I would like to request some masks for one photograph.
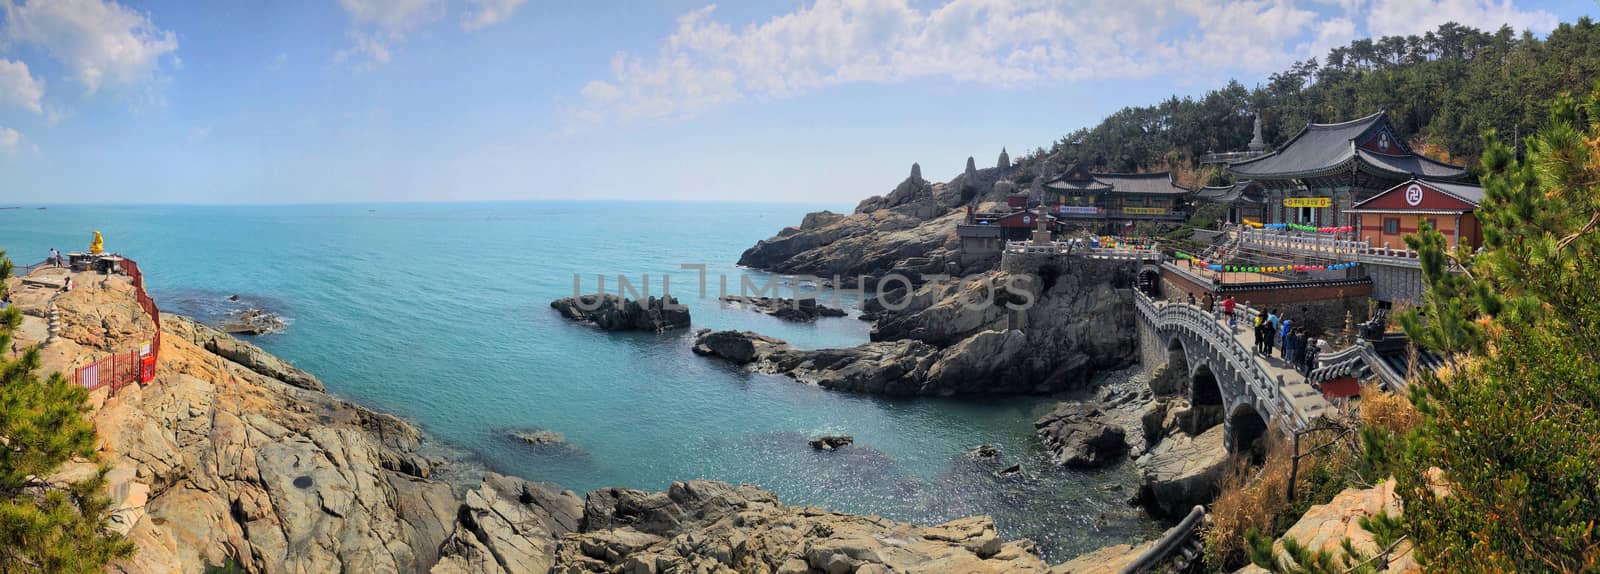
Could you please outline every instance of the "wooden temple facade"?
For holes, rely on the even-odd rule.
[[[1045,201],[1053,214],[1064,220],[1088,223],[1129,223],[1142,221],[1180,223],[1188,218],[1185,199],[1190,191],[1175,184],[1168,172],[1140,174],[1091,173],[1081,164],[1077,164],[1042,185],[1047,194]]]
[[[1260,215],[1262,223],[1291,223],[1321,227],[1355,225],[1352,210],[1356,204],[1414,178],[1444,182],[1458,181],[1468,176],[1465,168],[1433,160],[1416,153],[1397,136],[1385,113],[1380,112],[1360,119],[1334,124],[1309,124],[1276,151],[1260,157],[1229,164],[1229,170],[1236,180],[1259,186],[1262,198]]]

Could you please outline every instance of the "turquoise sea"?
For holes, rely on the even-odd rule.
[[[212,321],[235,306],[229,294],[280,313],[292,321],[286,333],[255,337],[253,342],[313,373],[336,395],[417,421],[433,438],[500,471],[582,492],[607,485],[662,490],[672,481],[699,478],[757,484],[794,503],[928,524],[979,513],[994,515],[1005,537],[1032,537],[1053,561],[1103,546],[1153,536],[1159,528],[1125,503],[1136,477],[1128,462],[1093,474],[1051,470],[1039,461],[1031,423],[1054,403],[1046,399],[888,399],[827,391],[780,377],[748,373],[689,352],[692,330],[661,334],[613,334],[566,322],[547,306],[550,300],[572,294],[574,273],[590,293],[599,274],[613,291],[618,273],[639,284],[648,273],[652,291],[659,295],[663,274],[671,275],[671,291],[690,306],[695,327],[749,329],[812,348],[865,343],[870,325],[851,317],[795,325],[745,310],[719,308],[715,300],[721,275],[735,293],[743,276],[763,284],[772,277],[734,266],[742,250],[817,209],[849,210],[849,205],[821,205],[627,201],[265,206],[32,206],[0,211],[0,245],[18,265],[39,261],[50,249],[83,250],[98,229],[108,248],[139,261],[150,292],[162,309]],[[962,453],[982,443],[998,446],[1008,460],[1023,463],[1028,479],[995,479],[992,467],[967,461]],[[513,429],[544,429],[564,434],[571,446],[542,450],[505,437]],[[838,433],[854,435],[856,446],[832,453],[814,453],[805,442],[811,436]],[[709,296],[698,299],[698,271],[680,269],[684,263],[707,266]]]

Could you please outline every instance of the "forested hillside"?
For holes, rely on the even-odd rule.
[[[1600,27],[1586,17],[1575,23],[1565,23],[1542,39],[1506,28],[1491,33],[1450,23],[1423,35],[1359,40],[1333,50],[1322,60],[1300,61],[1251,90],[1236,82],[1197,98],[1172,98],[1153,106],[1123,108],[1094,127],[1071,132],[1047,150],[1039,149],[1022,160],[1030,164],[1045,156],[1060,164],[1086,160],[1102,171],[1128,172],[1170,168],[1185,171],[1204,153],[1243,150],[1252,136],[1252,111],[1261,111],[1268,148],[1281,144],[1308,122],[1340,122],[1387,109],[1396,128],[1425,154],[1474,167],[1483,147],[1481,135],[1493,129],[1506,142],[1515,144],[1547,123],[1549,106],[1561,92],[1587,93],[1600,74]]]

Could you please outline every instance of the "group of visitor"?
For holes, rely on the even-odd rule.
[[[52,267],[61,267],[65,265],[64,257],[58,250],[52,247],[49,255],[47,261]]]
[[[1310,335],[1309,330],[1277,309],[1272,309],[1263,314],[1258,313],[1255,318],[1255,351],[1268,357],[1272,356],[1274,346],[1279,349],[1279,357],[1292,365],[1303,374],[1308,374],[1315,366],[1319,348],[1318,341]]]

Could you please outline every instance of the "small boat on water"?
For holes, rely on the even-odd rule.
[[[0,207],[0,210],[17,210],[21,208],[17,206],[8,206],[6,207]]]

